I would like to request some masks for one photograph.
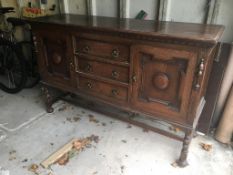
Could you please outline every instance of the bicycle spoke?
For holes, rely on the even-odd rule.
[[[8,70],[7,71],[7,75],[8,79],[7,77],[8,81],[8,86],[9,88],[13,88],[14,87],[10,85],[12,85],[12,81],[10,80],[11,78],[10,79],[10,74]]]
[[[11,78],[12,84],[12,86],[13,84],[15,88],[16,85],[15,80],[12,72],[10,71]]]
[[[5,91],[9,93],[16,93],[20,91],[25,85],[26,79],[27,81],[25,66],[25,60],[24,62],[23,56],[19,49],[19,46],[14,43],[7,40],[2,39],[2,44],[0,44],[0,88]]]

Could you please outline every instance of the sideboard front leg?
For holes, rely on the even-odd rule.
[[[52,113],[54,110],[52,106],[53,103],[51,94],[50,94],[49,90],[46,86],[42,86],[41,89],[45,99],[46,109],[46,110],[48,113]]]
[[[192,130],[190,131],[186,131],[185,136],[183,142],[183,146],[181,152],[180,157],[177,161],[177,165],[180,167],[186,167],[188,164],[187,160],[188,152],[191,141],[193,137],[193,132]]]

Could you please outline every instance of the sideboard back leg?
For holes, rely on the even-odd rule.
[[[186,167],[188,164],[187,160],[188,152],[191,141],[193,137],[193,130],[189,131],[191,130],[187,131],[186,130],[185,136],[183,142],[183,146],[181,152],[180,157],[177,161],[178,166],[181,167]]]
[[[52,101],[52,97],[50,93],[49,94],[49,89],[45,86],[42,85],[41,89],[44,96],[46,106],[46,110],[48,113],[52,113],[54,110],[52,106],[53,102]]]

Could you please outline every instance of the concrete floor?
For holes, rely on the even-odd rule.
[[[171,164],[179,155],[182,143],[153,132],[144,132],[142,128],[134,126],[131,127],[126,123],[89,110],[60,101],[55,104],[55,112],[51,114],[45,113],[39,89],[35,88],[30,90],[24,90],[20,93],[16,95],[9,95],[0,91],[0,175],[29,175],[36,174],[27,170],[31,164],[38,164],[63,145],[73,138],[83,138],[93,134],[99,136],[100,140],[74,157],[64,166],[54,165],[48,170],[39,167],[38,171],[40,175],[118,175],[153,175],[157,174],[166,175],[233,175],[233,152],[230,147],[220,144],[211,138],[204,136],[199,136],[193,139],[188,159],[190,164],[187,168],[174,168]],[[209,152],[202,149],[200,143],[212,144],[212,148]],[[93,115],[98,122],[90,122],[88,115]],[[77,117],[81,119],[77,121],[72,120]]]

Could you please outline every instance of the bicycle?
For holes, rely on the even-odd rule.
[[[39,82],[40,78],[39,74],[37,71],[37,67],[35,50],[33,42],[33,38],[31,30],[28,24],[24,21],[18,18],[14,18],[10,17],[3,21],[6,25],[11,24],[11,28],[7,27],[7,30],[1,30],[0,51],[0,74],[7,80],[1,79],[0,88],[5,91],[9,93],[15,93],[19,92],[22,88],[31,88],[35,86]],[[25,30],[29,31],[30,37],[29,41],[24,40],[24,41],[17,42],[15,35],[15,26],[22,26]],[[8,7],[10,8],[0,8],[0,16],[5,14],[14,12],[14,8]],[[10,53],[14,53],[14,56],[12,57],[5,55]],[[13,69],[18,71],[13,73]],[[7,46],[8,50],[4,48]]]
[[[6,92],[11,93],[16,93],[20,91],[23,88],[26,81],[26,77],[25,62],[22,53],[18,44],[12,41],[12,39],[9,34],[9,32],[5,30],[1,30],[0,33],[0,88]],[[1,17],[5,14],[14,12],[14,8],[0,8],[0,13]],[[5,20],[3,20],[4,24]]]

